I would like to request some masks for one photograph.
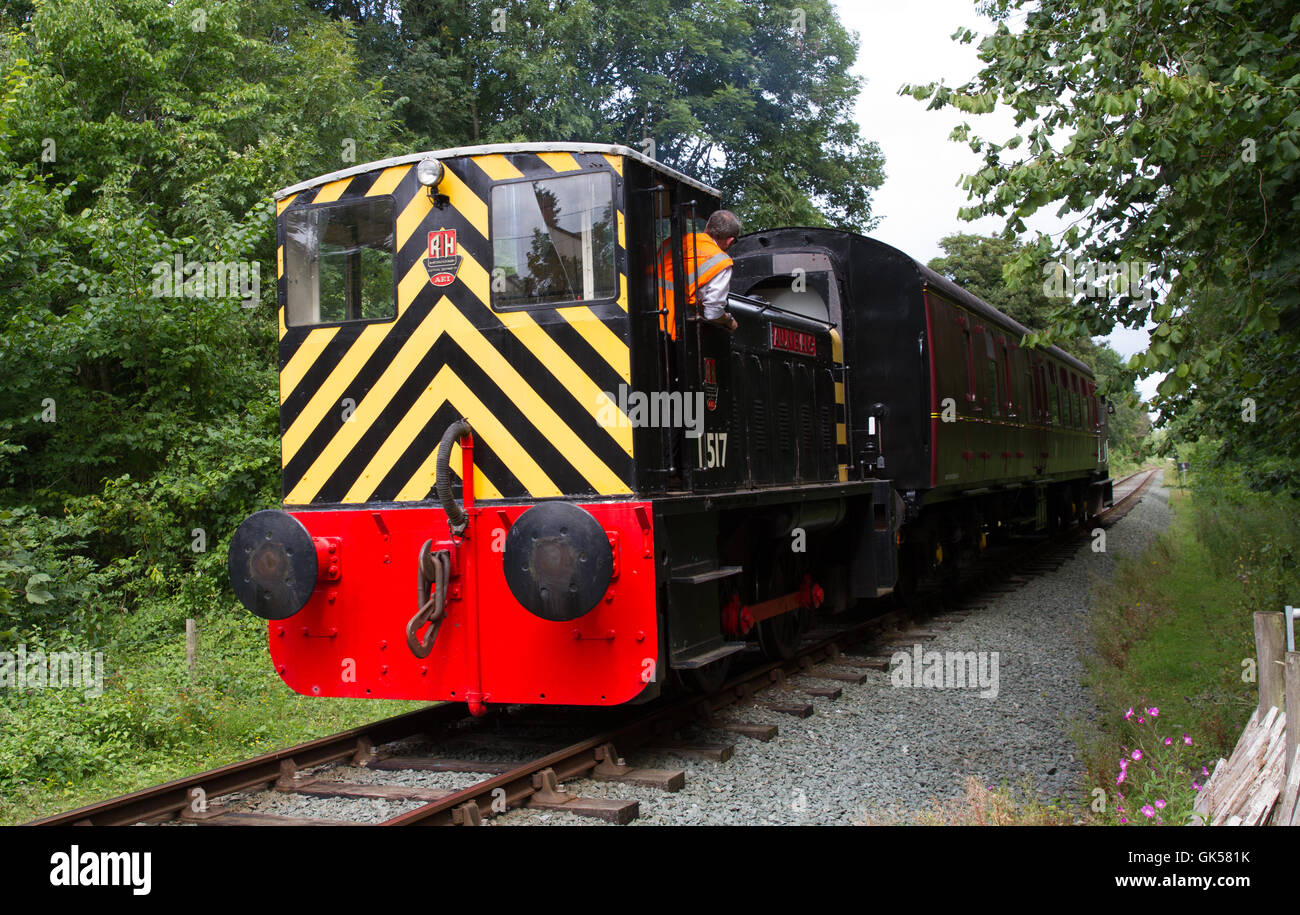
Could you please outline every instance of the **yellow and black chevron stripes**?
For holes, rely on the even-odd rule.
[[[838,330],[831,329],[833,370],[834,382],[837,474],[841,482],[847,482],[850,458],[847,434],[847,412],[843,344]]]
[[[448,160],[439,192],[449,199],[439,207],[415,180],[412,166],[397,166],[346,178],[298,193],[280,211],[385,194],[394,197],[397,319],[306,328],[281,326],[281,419],[284,502],[288,505],[417,501],[430,498],[436,446],[447,425],[464,415],[475,429],[476,494],[481,499],[538,498],[565,495],[626,495],[633,485],[631,427],[597,421],[603,391],[613,392],[630,379],[621,178],[617,177],[619,299],[580,305],[498,312],[491,309],[488,193],[494,180],[556,176],[583,169],[611,170],[607,157],[587,154],[518,154]],[[434,287],[424,264],[430,230],[454,229],[461,259],[455,283]],[[459,474],[459,456],[453,456],[452,469]],[[286,287],[280,279],[282,313]]]

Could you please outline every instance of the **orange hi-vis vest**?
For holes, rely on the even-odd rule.
[[[687,279],[685,300],[689,306],[698,308],[696,293],[699,286],[707,283],[721,272],[733,266],[733,261],[706,232],[698,232],[686,237],[683,245],[682,260]],[[671,249],[666,242],[661,248],[657,277],[660,310],[666,309],[667,313],[661,316],[661,326],[673,340],[676,334],[675,315],[675,295],[677,287],[674,281]]]

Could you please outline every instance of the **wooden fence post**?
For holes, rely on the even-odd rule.
[[[187,665],[190,673],[193,674],[196,664],[197,642],[195,620],[191,618],[186,620],[186,655]]]
[[[1282,709],[1285,688],[1283,614],[1279,612],[1255,612],[1254,617],[1254,627],[1258,665],[1257,671],[1260,720],[1271,708]]]

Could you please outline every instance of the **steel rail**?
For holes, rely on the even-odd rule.
[[[1150,485],[1157,474],[1162,472],[1159,468],[1146,471],[1146,477],[1113,503],[1108,509],[1097,516],[1101,520],[1106,521],[1117,520],[1131,508]],[[1145,471],[1137,471],[1120,481],[1121,485]]]

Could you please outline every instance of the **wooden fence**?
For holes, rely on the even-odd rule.
[[[1282,612],[1258,612],[1254,614],[1259,702],[1228,760],[1220,759],[1193,808],[1208,825],[1300,825],[1300,762],[1297,758],[1297,741],[1300,736],[1300,725],[1287,727],[1286,710],[1300,710],[1300,652],[1286,650],[1284,632],[1286,621]]]

